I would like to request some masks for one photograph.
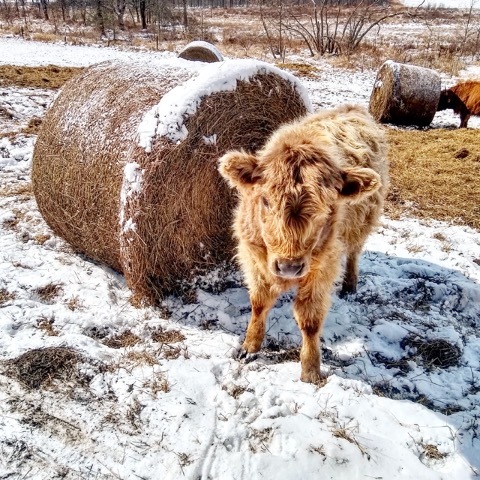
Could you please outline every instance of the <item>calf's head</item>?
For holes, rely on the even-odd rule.
[[[268,268],[273,275],[286,279],[300,278],[310,273],[312,253],[319,250],[332,234],[341,204],[346,202],[355,203],[376,191],[381,185],[379,174],[368,168],[355,167],[343,169],[338,167],[334,159],[338,152],[333,147],[321,147],[308,143],[299,143],[271,142],[256,155],[240,151],[229,151],[220,159],[219,172],[240,194],[239,215],[249,215],[249,220],[260,235],[267,252]]]

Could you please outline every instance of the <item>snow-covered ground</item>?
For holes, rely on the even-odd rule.
[[[474,8],[480,8],[480,4],[479,0],[402,0],[403,4],[410,7],[416,7],[421,5],[422,7],[443,8],[450,8],[469,9],[473,5]]]
[[[359,291],[345,300],[335,297],[323,333],[323,371],[330,376],[322,389],[299,381],[298,348],[300,336],[291,314],[291,294],[283,295],[269,316],[267,344],[257,358],[245,364],[235,358],[249,317],[249,298],[236,273],[230,280],[230,287],[218,294],[215,275],[198,281],[197,300],[189,304],[171,297],[161,308],[133,308],[122,276],[75,253],[61,240],[52,235],[39,213],[29,187],[34,136],[11,135],[0,141],[0,478],[66,479],[312,479],[468,479],[480,474],[480,232],[435,221],[383,219],[383,226],[370,238],[361,262]],[[0,38],[0,62],[31,65],[50,64],[81,66],[113,58],[138,58],[139,54],[111,49],[42,44]],[[327,107],[348,101],[367,105],[376,73],[343,71],[322,63],[317,80],[304,80],[315,107]],[[1,132],[17,132],[33,117],[42,115],[55,93],[43,90],[0,88],[0,104],[15,114],[0,118]],[[82,356],[68,379],[46,378],[42,387],[32,381],[40,372],[28,370],[27,358],[20,355],[46,347],[66,347],[66,364],[73,352]],[[433,127],[457,125],[459,120],[448,110],[434,119]],[[468,126],[479,128],[478,119],[472,119]],[[159,55],[142,53],[146,61]]]

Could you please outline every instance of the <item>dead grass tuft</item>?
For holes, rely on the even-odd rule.
[[[437,446],[432,444],[421,444],[421,448],[423,449],[422,455],[429,459],[436,460],[440,460],[446,457],[448,455],[445,453],[443,453],[439,451]]]
[[[140,338],[132,332],[130,330],[126,330],[120,334],[107,339],[103,342],[107,347],[117,349],[131,347],[135,345],[140,342]]]
[[[68,80],[82,71],[82,68],[62,67],[52,65],[32,67],[28,66],[22,66],[2,65],[0,68],[0,85],[5,86],[11,86],[35,88],[58,89]]]
[[[40,287],[34,290],[34,293],[39,297],[41,301],[46,303],[50,303],[62,292],[62,288],[61,284],[50,283],[42,287]]]
[[[227,392],[227,393],[235,399],[238,399],[243,393],[248,392],[253,392],[253,390],[247,387],[239,385],[235,385],[229,386],[223,385],[221,389]]]
[[[386,213],[394,218],[399,216],[406,211],[421,218],[431,218],[448,221],[458,224],[464,224],[480,230],[480,205],[477,200],[480,196],[480,183],[478,179],[480,172],[480,164],[472,159],[480,154],[480,146],[478,142],[478,131],[471,129],[456,129],[452,130],[440,129],[423,131],[415,130],[393,130],[389,130],[391,190],[386,203]],[[468,144],[470,154],[461,161],[454,156]]]
[[[74,311],[82,308],[82,303],[79,297],[75,295],[76,296],[73,296],[69,299],[67,300],[66,305],[69,310]]]
[[[299,362],[300,360],[300,347],[284,347],[272,340],[267,343],[265,347],[265,354],[266,358],[274,363]]]
[[[166,344],[162,344],[162,346],[159,352],[159,353],[164,359],[169,360],[174,360],[178,358],[179,358],[182,353],[183,350],[184,354],[184,358],[188,358],[188,354],[187,351],[178,346],[173,346]]]
[[[85,360],[75,349],[67,347],[49,347],[30,350],[13,360],[6,362],[6,374],[11,377],[14,378],[30,389],[35,389],[47,386],[54,380],[69,381],[78,377],[77,364]]]
[[[38,244],[42,245],[51,238],[51,235],[49,234],[36,234],[34,238],[34,239]]]
[[[0,307],[4,305],[6,303],[15,299],[17,295],[13,292],[9,292],[6,288],[0,288]]]
[[[124,360],[130,363],[132,363],[136,366],[143,365],[147,365],[151,366],[155,365],[159,363],[157,358],[151,353],[145,350],[138,351],[130,350],[124,355]]]
[[[273,428],[269,427],[264,429],[250,429],[248,437],[250,450],[254,453],[261,452],[269,452],[269,445],[271,442],[274,432]]]
[[[365,447],[358,442],[354,435],[354,430],[358,430],[358,427],[351,427],[347,428],[342,426],[332,430],[332,434],[334,437],[343,439],[357,446],[361,453],[370,461],[370,455],[365,448]]]
[[[325,449],[323,445],[319,446],[315,446],[311,445],[309,449],[310,452],[319,454],[325,458],[326,458],[326,454]]]
[[[155,378],[154,378],[150,381],[145,382],[143,386],[150,389],[155,396],[158,392],[167,393],[170,391],[170,386],[166,378],[157,376],[156,374]]]
[[[185,340],[186,338],[182,332],[176,330],[164,331],[163,329],[159,329],[151,333],[151,337],[154,342],[163,343],[168,344],[181,342]]]
[[[58,332],[54,329],[53,325],[54,323],[54,319],[53,317],[49,318],[42,316],[37,321],[37,327],[38,329],[43,331],[49,336],[58,336]]]

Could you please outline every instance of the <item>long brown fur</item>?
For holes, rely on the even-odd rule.
[[[437,110],[453,109],[455,114],[460,114],[460,128],[466,128],[471,115],[480,115],[480,81],[467,81],[454,86],[441,92],[440,100]]]
[[[294,305],[294,315],[302,334],[301,365],[301,380],[314,383],[320,380],[320,355],[319,338],[324,320],[328,312],[334,283],[339,274],[343,254],[347,255],[346,270],[342,290],[343,294],[355,291],[358,277],[358,259],[366,238],[376,224],[381,213],[388,182],[388,167],[386,157],[386,145],[383,131],[362,107],[347,105],[336,109],[311,115],[282,127],[273,133],[263,148],[255,155],[240,151],[230,151],[220,159],[219,171],[239,193],[239,202],[235,213],[234,233],[238,243],[238,257],[250,294],[252,314],[243,346],[245,353],[253,353],[259,350],[264,339],[266,316],[281,292],[297,286],[297,293]]]

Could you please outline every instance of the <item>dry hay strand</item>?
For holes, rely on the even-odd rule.
[[[28,66],[22,66],[2,65],[0,68],[0,85],[5,86],[11,86],[37,88],[55,89],[59,88],[67,81],[81,72],[84,68],[70,67],[61,67],[52,65],[32,67]]]
[[[478,202],[480,195],[480,183],[478,179],[480,172],[480,144],[478,138],[478,130],[468,129],[434,129],[426,131],[398,130],[391,129],[388,134],[390,146],[390,167],[391,189],[385,208],[387,214],[397,218],[408,209],[409,213],[419,217],[450,221],[475,228],[480,230],[480,206]],[[466,157],[464,152],[461,159],[456,158],[459,151],[467,147],[469,153]]]
[[[77,368],[77,364],[85,361],[82,355],[78,353],[75,349],[67,347],[49,347],[30,350],[16,358],[5,362],[7,375],[17,380],[31,390],[47,386],[54,380],[69,381],[79,379],[79,373]]]
[[[231,214],[237,199],[217,171],[217,159],[229,149],[257,150],[279,125],[305,114],[308,109],[305,92],[294,77],[262,62],[232,61],[210,64],[178,60],[154,64],[108,63],[92,67],[65,86],[45,116],[34,150],[32,177],[33,188],[39,209],[52,230],[79,251],[124,273],[128,285],[133,292],[132,304],[156,303],[167,294],[175,292],[179,284],[231,260],[234,246],[231,236]],[[156,120],[162,131],[143,141],[139,131],[145,124],[145,119]],[[179,93],[195,98],[182,111],[184,100]],[[209,91],[209,85],[218,81],[219,76],[223,87]],[[175,108],[181,108],[180,116],[168,117]],[[248,67],[248,75],[241,74]]]
[[[207,42],[203,41],[193,41],[183,48],[177,57],[187,60],[192,61],[197,61],[209,63],[220,62],[224,60],[223,56],[219,50],[213,45]]]
[[[411,125],[423,127],[430,124],[436,112],[440,97],[441,87],[441,79],[437,72],[426,68],[405,64],[396,63],[392,61],[387,61],[382,65],[377,74],[370,100],[369,111],[376,120],[382,123],[390,123],[396,125]]]

